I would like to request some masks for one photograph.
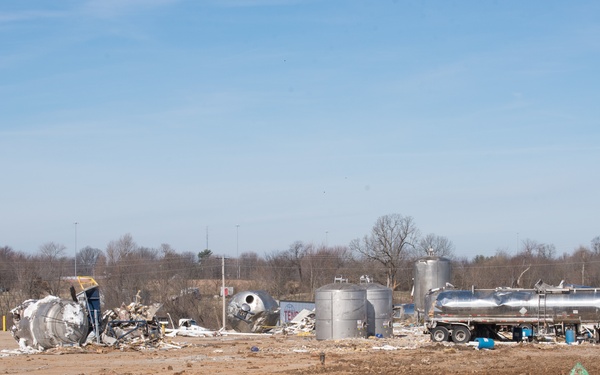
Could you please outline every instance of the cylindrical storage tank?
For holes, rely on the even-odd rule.
[[[367,336],[373,336],[380,335],[385,338],[391,337],[393,333],[393,294],[391,288],[375,283],[365,283],[359,285],[366,290],[367,310]]]
[[[227,321],[234,330],[244,333],[253,333],[262,332],[276,325],[279,317],[279,306],[276,300],[264,290],[252,290],[238,293],[234,295],[228,305],[227,312]]]
[[[366,290],[357,285],[345,283],[334,283],[323,286],[316,290],[315,295],[315,314],[316,336],[317,340],[333,339],[354,338],[366,337],[367,333],[366,326],[367,311],[366,294]]]
[[[11,311],[16,324],[11,330],[16,340],[26,346],[41,350],[62,346],[78,345],[84,342],[88,334],[88,319],[85,311],[81,305],[71,300],[64,300],[54,296],[49,296],[41,300],[29,300]]]
[[[414,265],[414,296],[415,310],[419,313],[423,313],[425,306],[425,294],[431,289],[444,287],[448,283],[451,281],[452,273],[451,261],[446,258],[434,256],[429,256],[417,260]]]

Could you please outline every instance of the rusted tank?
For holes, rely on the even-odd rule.
[[[87,314],[82,306],[76,302],[59,298],[55,296],[49,296],[40,300],[28,300],[12,310],[13,324],[11,331],[14,338],[18,341],[21,348],[29,347],[39,350],[43,350],[60,346],[78,345],[84,342],[87,337],[89,330]]]
[[[255,290],[241,292],[234,295],[228,305],[227,310],[227,321],[232,328],[238,332],[249,333],[262,332],[271,328],[276,325],[279,318],[279,305],[275,299],[265,291],[261,290]]]

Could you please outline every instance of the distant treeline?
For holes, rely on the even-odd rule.
[[[518,252],[514,255],[500,249],[490,256],[478,255],[471,259],[455,257],[453,244],[447,238],[431,234],[421,237],[411,217],[388,215],[379,218],[370,234],[354,241],[348,246],[330,246],[309,244],[298,241],[291,244],[289,248],[261,256],[254,252],[242,252],[238,258],[222,257],[208,249],[197,252],[178,252],[167,244],[154,248],[138,246],[129,233],[110,242],[104,250],[88,247],[79,250],[76,258],[65,256],[66,246],[50,242],[40,246],[38,253],[32,255],[17,251],[8,246],[0,247],[0,315],[9,315],[10,310],[27,299],[44,297],[49,294],[68,297],[69,287],[73,284],[78,287],[72,275],[92,276],[99,282],[105,309],[112,308],[133,302],[137,294],[144,304],[161,302],[173,317],[192,317],[201,322],[206,319],[211,321],[218,320],[219,313],[210,301],[220,292],[223,260],[225,264],[226,286],[233,286],[236,291],[251,289],[265,290],[277,299],[312,300],[316,288],[332,282],[336,276],[357,283],[362,275],[369,275],[373,281],[389,286],[398,291],[412,290],[414,261],[426,255],[444,256],[452,260],[452,283],[459,288],[532,287],[538,279],[556,285],[562,281],[577,285],[600,286],[600,235],[591,240],[590,247],[581,246],[568,254],[557,255],[554,246],[527,239],[522,241]]]

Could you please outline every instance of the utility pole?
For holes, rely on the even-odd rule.
[[[225,282],[225,258],[223,254],[222,259],[222,316],[223,322],[222,327],[222,331],[225,331],[226,327],[226,303]]]

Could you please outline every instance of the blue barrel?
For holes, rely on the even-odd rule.
[[[529,328],[525,327],[523,328],[522,329],[522,335],[524,339],[528,339],[528,338],[532,337],[533,333],[533,332],[532,328]]]
[[[576,341],[575,335],[575,331],[570,329],[569,329],[565,331],[566,344],[570,344]]]
[[[494,347],[494,340],[487,338],[476,338],[476,341],[478,341],[478,349],[493,349]]]

